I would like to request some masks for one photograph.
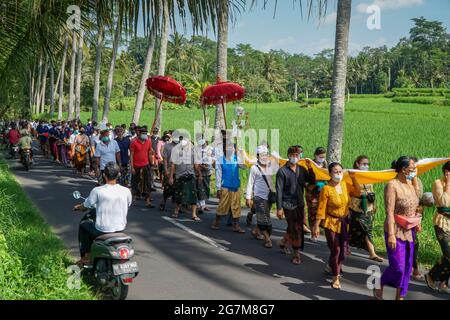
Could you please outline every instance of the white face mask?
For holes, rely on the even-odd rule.
[[[186,147],[188,145],[188,141],[184,140],[181,141],[181,146],[184,147]]]
[[[325,162],[325,158],[316,158],[316,162],[320,164],[323,164]]]
[[[343,176],[341,175],[335,175],[332,177],[333,181],[338,183],[342,181],[343,180]]]
[[[289,158],[290,163],[293,164],[297,164],[299,162],[299,158],[295,157],[290,157],[292,158]]]
[[[360,169],[362,171],[369,171],[369,166],[361,166]]]
[[[198,145],[202,146],[207,142],[203,139],[199,140],[198,141]]]

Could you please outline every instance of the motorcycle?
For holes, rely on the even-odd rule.
[[[31,149],[22,149],[21,156],[21,162],[28,172],[31,166]]]
[[[124,233],[112,233],[100,236],[96,238],[91,246],[91,264],[83,267],[93,278],[100,291],[105,293],[109,293],[113,300],[125,300],[128,294],[129,286],[137,276],[139,272],[137,261],[131,261],[134,255],[134,250],[131,244],[133,239]],[[87,220],[95,221],[95,215],[96,213],[95,208],[87,212],[80,223]],[[84,199],[81,195],[79,191],[75,191],[72,196],[76,199]]]

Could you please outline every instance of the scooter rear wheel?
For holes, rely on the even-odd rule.
[[[111,288],[111,296],[113,300],[124,300],[127,298],[128,292],[128,286],[123,284],[121,280],[120,276],[116,276],[115,279],[115,283],[113,288]]]

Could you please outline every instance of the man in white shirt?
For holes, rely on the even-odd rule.
[[[105,165],[103,174],[106,184],[102,186],[94,188],[83,204],[76,205],[74,210],[79,211],[85,211],[91,208],[96,208],[95,221],[89,220],[85,220],[80,223],[79,232],[80,251],[81,259],[78,264],[82,265],[89,264],[90,260],[90,249],[91,245],[96,238],[102,235],[110,233],[122,232],[126,229],[128,209],[131,205],[132,201],[132,196],[130,190],[117,183],[117,179],[120,172],[119,166],[114,162],[110,162]]]
[[[100,137],[100,142],[96,144],[94,156],[96,165],[96,173],[99,178],[99,185],[102,177],[103,171],[107,163],[112,162],[117,163],[120,168],[121,163],[120,148],[115,140],[111,140],[109,134],[109,130],[102,130]]]

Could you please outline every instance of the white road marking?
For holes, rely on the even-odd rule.
[[[163,217],[161,218],[173,224],[183,230],[207,243],[216,248],[222,251],[228,251],[228,249],[227,248],[222,246],[210,238],[192,230],[191,228],[187,227],[173,219],[169,217]]]

